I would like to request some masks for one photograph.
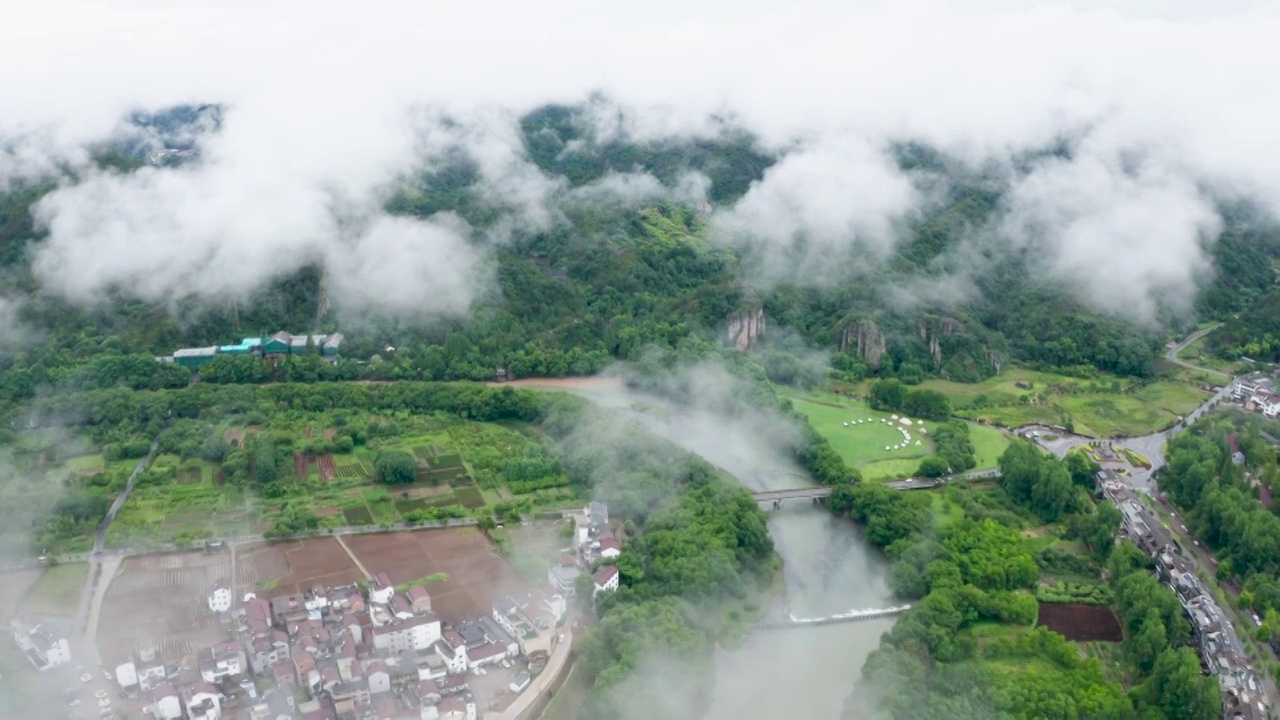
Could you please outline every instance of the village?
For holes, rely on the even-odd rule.
[[[396,568],[380,568],[361,580],[331,584],[316,582],[304,588],[266,583],[252,589],[236,590],[237,572],[213,582],[188,611],[216,619],[207,641],[195,647],[182,632],[170,639],[135,630],[144,640],[122,650],[102,641],[136,634],[129,628],[104,628],[98,639],[101,668],[86,670],[87,659],[76,656],[76,642],[40,618],[24,615],[11,621],[15,642],[38,672],[55,671],[70,680],[61,692],[74,720],[93,717],[206,720],[526,720],[543,705],[568,668],[574,630],[580,622],[578,606],[589,607],[596,594],[617,590],[621,543],[610,530],[607,506],[593,502],[568,516],[573,525],[572,545],[547,564],[545,583],[476,600],[469,615],[455,602],[438,603],[451,580],[440,577],[393,585]],[[338,544],[359,547],[359,535]]]
[[[1269,717],[1263,687],[1242,643],[1240,634],[1198,575],[1192,562],[1185,557],[1186,550],[1177,542],[1152,511],[1131,490],[1114,468],[1123,467],[1123,462],[1107,462],[1096,477],[1097,489],[1109,498],[1122,512],[1122,526],[1125,534],[1154,561],[1159,578],[1176,594],[1191,625],[1193,640],[1200,654],[1203,666],[1219,679],[1225,704],[1223,717],[1242,720],[1260,720]]]

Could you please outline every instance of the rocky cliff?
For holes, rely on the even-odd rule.
[[[881,360],[886,351],[886,341],[884,335],[876,321],[863,321],[853,322],[846,326],[841,336],[841,352],[854,352],[874,368],[878,368]]]
[[[728,339],[739,350],[747,350],[765,333],[767,321],[762,308],[752,311],[735,313],[728,318]]]

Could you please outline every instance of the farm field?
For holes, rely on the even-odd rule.
[[[1075,604],[1040,603],[1037,624],[1058,633],[1069,640],[1083,642],[1101,641],[1118,642],[1123,639],[1121,627],[1112,610],[1106,606]]]
[[[47,614],[73,615],[77,611],[84,586],[88,578],[89,567],[87,562],[61,564],[47,568],[31,586],[19,603],[20,610]]]
[[[1134,387],[1128,380],[1106,377],[1088,380],[1022,369],[1012,369],[981,383],[966,384],[940,380],[928,380],[920,386],[941,392],[949,398],[955,413],[966,418],[1012,427],[1035,423],[1058,425],[1070,419],[1077,433],[1098,437],[1143,435],[1160,430],[1174,423],[1178,417],[1196,407],[1208,397],[1193,384],[1169,380]]]
[[[97,641],[105,662],[110,666],[123,661],[126,656],[142,648],[153,647],[158,649],[167,662],[176,662],[216,639],[216,617],[207,606],[207,594],[214,583],[230,577],[230,556],[226,554],[207,555],[201,552],[183,552],[129,557],[124,560],[116,576],[111,579],[102,608]]]
[[[263,544],[239,550],[237,560],[237,583],[246,588],[255,588],[268,597],[298,593],[319,582],[333,587],[367,580],[333,537],[318,537],[304,540]]]
[[[858,468],[865,480],[879,480],[911,476],[919,465],[920,459],[928,455],[932,448],[928,435],[917,432],[918,423],[907,429],[913,438],[907,448],[886,451],[884,447],[902,443],[902,433],[881,420],[892,421],[892,414],[871,410],[866,403],[836,393],[784,391],[797,410],[805,415],[814,429],[824,436],[847,463]],[[999,429],[970,423],[970,436],[974,446],[978,469],[995,467],[1000,455],[1008,445],[1008,439]],[[852,420],[870,418],[871,422],[848,426],[843,424]],[[924,428],[931,433],[938,424],[925,421]],[[916,440],[922,441],[920,446],[913,445]]]
[[[482,533],[474,528],[450,528],[344,536],[344,541],[370,573],[387,572],[393,584],[401,585],[442,573],[446,578],[429,584],[433,609],[444,621],[454,623],[491,612],[493,599],[507,593],[527,591],[528,585]]]
[[[0,573],[0,621],[6,621],[16,614],[21,600],[36,583],[44,573],[44,568],[14,570]]]
[[[465,515],[494,502],[519,503],[526,511],[575,505],[580,501],[555,463],[536,461],[519,466],[514,476],[508,461],[514,457],[541,458],[540,438],[533,429],[466,421],[450,415],[416,415],[405,413],[374,415],[288,410],[269,415],[257,412],[216,421],[184,420],[165,436],[173,451],[162,453],[144,475],[107,537],[109,547],[143,547],[165,543],[189,543],[212,537],[264,533],[275,527],[288,507],[300,507],[313,516],[319,528],[412,523]],[[408,451],[419,464],[415,482],[391,486],[374,483],[374,463],[380,452]],[[277,462],[267,494],[257,469],[263,444],[272,449]],[[227,442],[225,462],[205,461],[199,454],[209,442]],[[109,462],[105,474],[121,483],[136,461],[125,461],[118,467]],[[185,438],[204,438],[204,445]]]

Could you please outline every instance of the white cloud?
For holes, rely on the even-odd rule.
[[[1138,296],[1096,295],[1099,303],[1151,305],[1163,286],[1197,273],[1204,260],[1201,239],[1214,225],[1201,211],[1200,186],[1258,198],[1274,211],[1280,194],[1280,95],[1265,92],[1280,61],[1280,13],[1272,4],[1080,0],[1055,3],[929,0],[818,0],[780,5],[760,0],[650,3],[628,8],[576,0],[532,4],[501,0],[425,5],[385,1],[362,4],[359,14],[332,0],[269,3],[51,0],[24,8],[22,21],[0,26],[1,183],[64,163],[83,164],[82,143],[112,134],[126,110],[185,102],[221,102],[227,107],[222,136],[206,143],[204,166],[176,179],[95,177],[50,199],[41,211],[53,234],[40,259],[46,282],[83,296],[99,281],[136,282],[139,292],[159,295],[182,287],[234,292],[309,255],[324,258],[338,237],[332,197],[371,214],[387,183],[422,160],[421,119],[411,108],[431,108],[430,117],[461,119],[440,136],[466,144],[478,158],[488,195],[512,212],[499,232],[556,222],[553,199],[564,185],[525,163],[513,119],[542,102],[579,102],[597,90],[616,103],[596,102],[587,121],[599,132],[654,137],[714,134],[721,116],[756,132],[768,148],[801,148],[750,193],[728,218],[775,242],[803,235],[820,248],[839,248],[852,237],[880,249],[894,236],[893,223],[919,201],[880,155],[889,140],[916,139],[976,163],[998,161],[1065,136],[1089,138],[1091,162],[1115,169],[1136,148],[1162,168],[1117,180],[1121,201],[1193,201],[1187,213],[1083,209],[1082,201],[1057,209],[1031,185],[1017,193],[1033,205],[1013,212],[1107,217],[1052,236],[1061,243],[1133,238],[1135,224],[1158,219],[1164,257],[1153,266],[1145,251],[1130,255]],[[1057,183],[1090,182],[1094,169],[1057,170]],[[1168,271],[1168,257],[1186,260],[1182,275]]]
[[[325,262],[332,270],[329,274],[329,288],[334,298],[349,307],[379,307],[403,316],[418,314],[461,314],[467,310],[479,279],[479,253],[467,241],[468,227],[457,218],[449,215],[438,215],[427,221],[388,217],[379,218],[353,242],[333,245]]]
[[[1016,184],[1008,197],[1009,210],[1002,229],[1005,235],[1037,256],[1031,267],[1047,267],[1055,276],[1066,279],[1102,309],[1123,309],[1131,319],[1149,322],[1155,320],[1160,300],[1176,310],[1187,310],[1195,296],[1187,290],[1211,270],[1203,248],[1220,232],[1221,222],[1207,198],[1186,178],[1154,163],[1145,163],[1135,171],[1111,165],[1098,158],[1088,156],[1071,161],[1048,161]]]
[[[918,197],[909,180],[881,152],[856,139],[837,136],[790,153],[774,164],[734,207],[715,217],[717,230],[727,241],[748,244],[761,243],[775,251],[767,253],[766,275],[776,278],[795,279],[819,276],[837,249],[854,246],[876,257],[893,245],[897,234],[893,225],[915,207]]]

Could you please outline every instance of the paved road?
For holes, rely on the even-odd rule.
[[[1167,352],[1166,357],[1169,361],[1182,367],[1196,371],[1208,373],[1230,379],[1230,374],[1219,371],[1194,365],[1179,358],[1179,353],[1187,347],[1221,326],[1221,322],[1209,327],[1191,334]]]
[[[566,665],[569,658],[573,639],[573,629],[567,623],[563,630],[564,640],[557,643],[549,655],[547,664],[543,670],[506,710],[499,712],[485,712],[480,716],[485,720],[529,720],[531,711],[546,694],[561,674],[567,670]]]

